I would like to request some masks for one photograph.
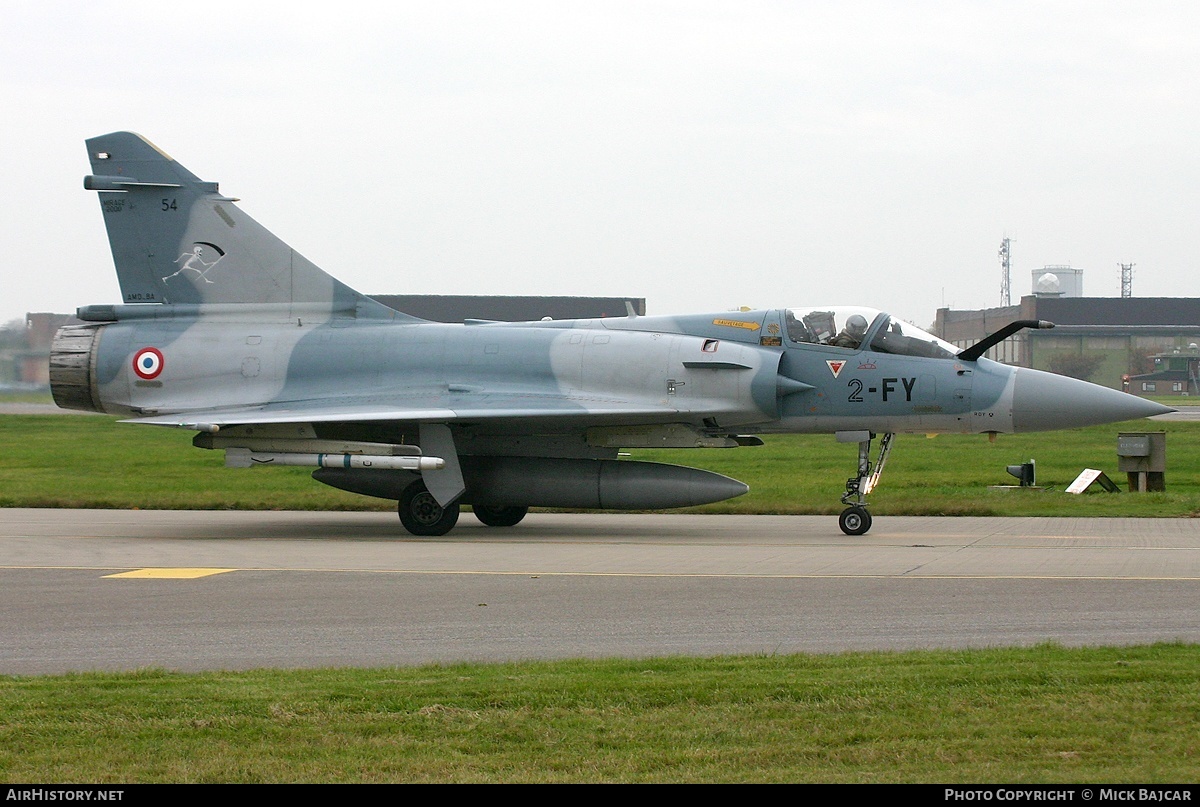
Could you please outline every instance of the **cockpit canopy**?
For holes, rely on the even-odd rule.
[[[785,310],[785,331],[792,344],[816,344],[844,348],[848,350],[868,350],[874,352],[933,358],[955,358],[959,349],[909,323],[877,310],[868,308],[840,306]]]

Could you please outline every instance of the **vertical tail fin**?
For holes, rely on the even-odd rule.
[[[84,180],[84,188],[98,191],[124,303],[289,305],[329,306],[329,312],[355,310],[359,316],[395,316],[395,312],[348,287],[306,259],[234,205],[237,200],[219,194],[217,182],[204,182],[143,137],[129,132],[117,132],[86,140],[93,173]]]

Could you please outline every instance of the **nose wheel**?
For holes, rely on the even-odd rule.
[[[884,433],[880,439],[880,447],[878,459],[873,466],[870,460],[871,442],[876,435],[870,432],[844,432],[837,435],[838,440],[844,442],[859,442],[858,475],[847,480],[846,491],[841,498],[841,503],[849,505],[839,516],[839,527],[847,535],[857,536],[865,534],[872,526],[872,518],[867,508],[866,496],[873,490],[880,477],[892,444],[894,433]]]
[[[872,523],[872,518],[868,510],[863,506],[854,505],[848,508],[842,512],[839,518],[839,525],[844,534],[856,536],[863,535],[869,530]]]

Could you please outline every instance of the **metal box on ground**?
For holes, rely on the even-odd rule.
[[[1119,433],[1117,449],[1118,459],[1118,470],[1127,473],[1130,492],[1165,491],[1166,432],[1152,432],[1150,433]]]

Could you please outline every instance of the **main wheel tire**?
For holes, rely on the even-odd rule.
[[[864,534],[871,528],[872,518],[869,512],[865,508],[858,506],[852,506],[843,511],[839,518],[839,525],[844,534],[858,536]]]
[[[516,525],[527,515],[529,507],[519,506],[486,506],[474,505],[473,511],[478,520],[487,526],[496,527],[508,527]]]
[[[421,480],[411,484],[404,490],[397,507],[399,517],[404,527],[412,534],[422,536],[439,536],[447,534],[455,525],[459,517],[460,505],[456,502],[444,507],[438,503]]]

